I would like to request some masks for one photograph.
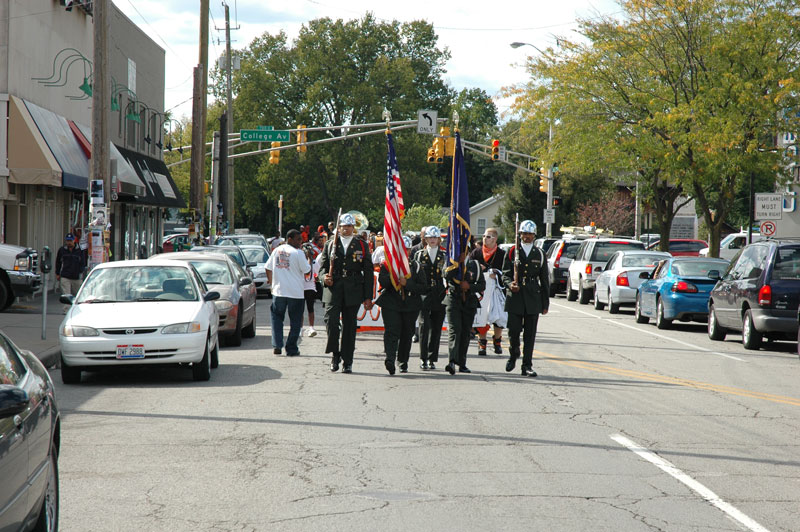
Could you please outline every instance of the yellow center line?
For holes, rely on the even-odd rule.
[[[535,350],[534,352],[542,357],[541,360],[546,360],[558,364],[593,371],[647,381],[669,384],[702,390],[713,391],[721,393],[785,404],[796,406],[800,406],[800,399],[787,396],[776,395],[698,381],[623,369],[587,362],[568,360],[553,354]]]

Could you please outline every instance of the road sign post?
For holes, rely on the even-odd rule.
[[[545,224],[551,224],[555,223],[555,209],[550,208],[548,209],[544,209],[544,220]],[[552,235],[547,235],[550,236]]]
[[[252,141],[257,142],[290,142],[291,138],[290,132],[285,130],[266,130],[258,129],[254,130],[246,129],[242,129],[240,132],[240,140],[243,142],[248,142]]]
[[[760,231],[761,235],[767,237],[774,236],[777,229],[777,225],[774,221],[770,220],[764,220],[760,225]]]
[[[755,195],[755,211],[754,215],[755,219],[760,221],[767,220],[779,220],[782,216],[782,204],[783,196],[779,193],[759,193]]]

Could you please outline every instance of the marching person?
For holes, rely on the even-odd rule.
[[[420,340],[420,368],[424,370],[436,369],[435,364],[438,359],[442,328],[445,316],[444,299],[447,291],[444,280],[444,274],[447,255],[445,250],[440,247],[441,237],[440,229],[435,226],[427,227],[424,236],[427,247],[416,252],[413,260],[420,265],[428,282],[428,290],[422,297],[419,332]]]
[[[305,276],[304,283],[304,296],[308,317],[309,325],[307,329],[307,335],[314,338],[318,333],[314,327],[315,323],[315,311],[314,306],[316,301],[321,293],[318,278],[319,262],[316,260],[321,252],[324,241],[323,235],[315,234],[311,242],[303,242],[302,248],[311,267],[311,271]]]
[[[484,233],[482,245],[478,246],[470,253],[469,258],[477,261],[481,266],[482,272],[489,270],[496,270],[502,273],[505,255],[504,251],[498,246],[498,230],[494,228],[487,228]],[[501,344],[503,327],[492,323],[488,323],[486,328],[482,327],[478,328],[479,339],[478,342],[479,345],[478,356],[487,356],[487,335],[489,328],[493,328],[493,346],[495,354],[502,354],[502,348]],[[492,271],[490,278],[495,279],[501,276]]]
[[[323,280],[323,302],[326,306],[324,318],[327,336],[326,353],[332,353],[331,372],[338,372],[340,363],[343,363],[343,373],[352,373],[352,368],[357,326],[357,313],[362,303],[368,311],[372,306],[373,284],[374,275],[371,258],[367,244],[361,239],[354,236],[355,220],[352,214],[344,213],[339,220],[339,234],[330,239],[325,246],[319,258],[320,264],[319,274]],[[341,344],[340,341],[340,315],[341,317]]]
[[[62,294],[67,294],[76,295],[81,285],[80,277],[86,266],[85,257],[84,252],[75,245],[75,236],[71,233],[65,234],[65,245],[58,249],[55,265],[55,276]],[[68,310],[70,306],[64,306],[64,313]]]
[[[536,377],[537,373],[532,369],[532,357],[537,329],[539,314],[547,314],[549,307],[549,276],[543,251],[533,245],[536,233],[536,224],[530,220],[524,220],[520,225],[519,230],[521,242],[520,249],[512,248],[507,255],[503,267],[503,279],[507,295],[505,309],[508,313],[508,320],[510,355],[506,365],[506,372],[512,371],[520,354],[520,332],[523,336],[522,365],[521,376]]]
[[[300,354],[297,343],[301,333],[303,320],[304,289],[305,277],[311,270],[311,265],[302,249],[302,235],[296,228],[287,232],[287,243],[279,246],[272,252],[266,264],[266,271],[273,297],[270,311],[271,315],[273,354],[280,355],[283,348],[283,328],[285,314],[288,308],[290,330],[286,343],[286,356],[296,356]]]
[[[412,259],[409,263],[409,270],[411,275],[407,280],[403,275],[399,278],[397,290],[392,283],[392,278],[386,261],[381,263],[378,277],[381,288],[381,292],[375,303],[380,306],[384,324],[384,334],[385,366],[390,375],[394,375],[396,370],[395,361],[399,362],[400,373],[407,373],[413,333],[415,324],[422,305],[421,295],[427,292],[428,286],[424,271],[418,262]],[[407,251],[411,246],[411,239],[404,235],[403,240]]]
[[[445,278],[447,282],[446,311],[448,322],[448,339],[449,361],[445,369],[453,376],[457,365],[460,373],[472,373],[466,365],[467,354],[474,317],[479,305],[478,295],[485,290],[485,281],[480,266],[477,261],[467,259],[467,253],[465,249],[460,258],[459,265],[446,273]],[[457,279],[460,268],[463,262],[463,275],[461,280]]]

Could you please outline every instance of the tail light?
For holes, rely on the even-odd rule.
[[[694,284],[683,281],[678,281],[677,283],[673,284],[671,290],[672,292],[689,293],[697,293],[698,291],[697,287]]]
[[[626,272],[624,272],[619,274],[616,278],[616,285],[619,286],[626,286],[626,287],[630,286],[628,277]]]
[[[585,272],[587,275],[591,275],[592,273],[592,264],[590,263],[588,263],[585,268]]]
[[[761,306],[770,306],[772,302],[772,294],[770,285],[765,285],[759,290],[758,299],[758,304]]]
[[[554,262],[554,268],[559,268],[560,260],[561,257],[563,252],[564,246],[560,246]]]

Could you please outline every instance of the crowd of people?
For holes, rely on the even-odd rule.
[[[356,230],[356,219],[349,212],[338,219],[338,230],[333,221],[313,231],[308,225],[287,232],[286,241],[275,246],[267,264],[268,279],[272,285],[273,300],[271,312],[274,354],[299,355],[298,340],[302,331],[304,305],[308,313],[308,336],[316,336],[314,306],[316,299],[322,300],[327,341],[325,352],[331,355],[330,370],[351,374],[358,326],[357,318],[360,307],[370,310],[374,304],[380,306],[384,329],[384,366],[389,375],[408,372],[412,343],[419,341],[420,370],[436,370],[445,316],[447,320],[448,373],[471,373],[466,361],[471,338],[478,336],[478,356],[487,356],[488,334],[491,330],[494,354],[502,354],[502,331],[508,330],[509,355],[504,369],[511,373],[521,357],[521,376],[536,377],[532,358],[539,316],[549,311],[549,280],[544,253],[533,244],[536,234],[536,223],[527,219],[519,225],[519,245],[504,251],[498,244],[498,230],[487,229],[479,242],[472,241],[458,261],[451,261],[442,243],[442,231],[434,226],[423,228],[416,242],[404,237],[409,263],[409,276],[401,276],[393,282],[385,257],[382,233]],[[283,336],[284,316],[289,313],[290,331],[285,344]],[[378,298],[373,302],[374,272],[378,273]]]

